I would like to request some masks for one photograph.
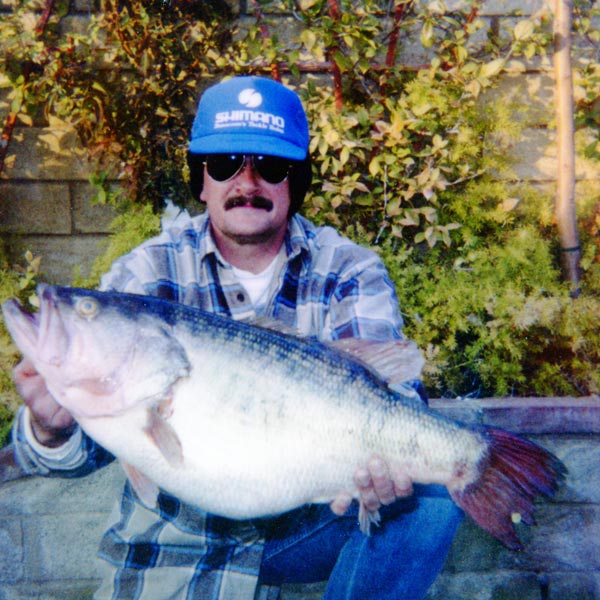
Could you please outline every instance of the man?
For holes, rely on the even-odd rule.
[[[269,318],[277,320],[301,334],[327,340],[354,337],[383,341],[400,338],[402,323],[393,286],[378,256],[339,236],[332,228],[318,228],[297,214],[311,179],[306,115],[297,94],[276,82],[257,77],[236,77],[208,89],[202,96],[192,130],[189,155],[192,190],[208,209],[196,219],[184,213],[159,235],[115,262],[100,284],[103,289],[151,295],[196,306],[237,319]],[[274,518],[237,522],[206,513],[162,492],[155,511],[144,506],[128,484],[99,550],[107,565],[105,579],[95,598],[159,600],[185,598],[239,600],[275,597],[281,583],[328,580],[326,599],[422,599],[440,570],[461,517],[460,511],[438,486],[414,486],[403,473],[392,473],[382,459],[374,457],[355,476],[361,504],[373,514],[380,508],[382,520],[369,537],[359,531],[356,504],[350,500],[355,490],[341,490],[330,506],[308,506]],[[31,472],[76,476],[102,466],[112,458],[78,429],[67,412],[53,401],[39,376],[25,360],[15,371],[15,380],[27,407],[20,412],[14,432],[17,459]],[[416,394],[407,382],[402,392]]]

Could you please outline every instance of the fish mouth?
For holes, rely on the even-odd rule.
[[[17,299],[6,300],[2,305],[2,312],[6,326],[13,340],[22,354],[35,361],[39,360],[54,365],[59,364],[64,350],[64,344],[59,341],[64,340],[65,328],[59,313],[56,297],[52,287],[44,284],[38,284],[37,293],[39,301],[39,312],[28,311]]]
[[[244,197],[238,196],[227,200],[225,204],[225,210],[228,211],[240,207],[261,209],[269,212],[273,210],[273,202],[270,200],[261,196]]]
[[[39,327],[39,314],[26,310],[17,299],[9,299],[2,304],[2,312],[5,324],[10,334],[20,351],[25,355],[30,355],[37,346]]]

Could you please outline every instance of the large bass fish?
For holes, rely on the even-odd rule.
[[[416,375],[421,367],[415,345],[405,342],[374,343],[355,340],[327,344],[209,314],[201,310],[149,297],[42,285],[38,288],[39,312],[28,314],[15,299],[5,302],[2,307],[7,326],[20,351],[34,363],[56,401],[71,412],[85,432],[119,459],[142,501],[152,506],[160,488],[211,513],[239,520],[281,513],[307,503],[330,502],[341,490],[356,493],[353,473],[375,453],[383,457],[395,471],[403,471],[417,482],[445,484],[453,500],[482,527],[512,549],[521,547],[513,521],[533,522],[533,505],[536,495],[551,496],[566,472],[558,458],[533,443],[501,430],[464,425],[431,411],[419,400],[391,390],[391,384]],[[363,513],[363,529],[370,521]]]

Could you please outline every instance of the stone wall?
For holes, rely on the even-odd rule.
[[[537,525],[533,527],[518,526],[525,547],[522,552],[509,551],[467,519],[460,528],[443,571],[429,593],[428,600],[591,600],[600,598],[600,472],[597,467],[600,462],[600,398],[553,398],[549,399],[454,400],[432,401],[433,407],[448,415],[465,421],[497,425],[522,434],[554,452],[567,466],[569,474],[565,484],[553,501],[540,502],[536,511]],[[13,481],[0,486],[0,600],[88,600],[97,585],[97,546],[123,482],[123,475],[116,464],[85,478],[77,480],[32,478]],[[313,584],[306,586],[286,586],[282,600],[318,600],[325,584]]]

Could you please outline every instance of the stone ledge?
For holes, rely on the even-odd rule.
[[[573,397],[555,398],[519,398],[461,399],[432,399],[429,406],[453,418],[469,422],[474,422],[501,427],[520,434],[573,434],[580,433],[593,434],[600,433],[600,396],[592,396],[577,398]]]

